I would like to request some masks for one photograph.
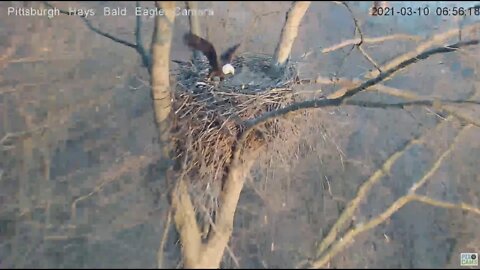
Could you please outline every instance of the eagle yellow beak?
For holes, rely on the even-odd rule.
[[[233,66],[230,64],[226,64],[222,67],[222,71],[225,75],[230,74],[234,75],[235,70]]]

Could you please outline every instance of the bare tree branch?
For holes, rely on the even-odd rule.
[[[90,21],[85,16],[84,14],[80,15],[61,9],[57,9],[63,14],[72,16],[73,15],[80,17],[85,23],[89,29],[96,33],[112,40],[114,40],[113,41],[132,48],[136,48],[136,45],[127,41],[121,39],[113,36],[111,34],[104,32],[101,30],[93,26]],[[57,8],[52,5],[46,1],[42,2],[48,7],[51,8]]]
[[[167,213],[167,221],[166,221],[164,230],[160,244],[157,254],[157,267],[160,269],[164,268],[163,267],[164,251],[166,242],[168,238],[168,233],[170,228],[171,222],[172,212],[171,207]]]
[[[126,46],[135,49],[140,55],[142,60],[142,64],[147,67],[149,72],[151,66],[149,53],[145,51],[141,36],[141,16],[136,16],[136,26],[135,30],[136,44],[130,42],[116,37],[108,33],[103,31],[96,27],[92,25],[91,21],[84,15],[75,14],[65,10],[57,8],[59,12],[66,15],[72,16],[74,15],[80,17],[89,29],[96,33],[109,39],[115,42]],[[52,5],[46,1],[43,1],[44,5],[51,8],[56,8],[56,7]],[[136,1],[136,7],[140,7],[139,1]]]
[[[366,51],[362,48],[364,38],[363,33],[357,20],[353,12],[349,6],[346,2],[341,2],[343,6],[347,7],[346,8],[349,12],[354,23],[355,29],[355,33],[358,32],[360,36],[360,42],[354,45],[367,60],[368,61],[381,73],[381,69],[380,68],[374,59],[370,57]]]
[[[465,100],[461,99],[459,100],[417,100],[404,102],[392,103],[373,102],[365,101],[346,100],[344,103],[346,105],[351,105],[369,108],[381,108],[385,109],[389,108],[404,109],[405,107],[414,106],[437,107],[441,105],[452,104],[473,104],[480,105],[480,101],[470,100]]]
[[[376,62],[365,50],[361,45],[357,45],[357,47],[358,49],[365,58],[380,72],[381,72],[381,70],[379,66]]]
[[[142,60],[143,65],[150,71],[151,67],[151,64],[150,53],[146,51],[145,47],[143,43],[142,35],[141,30],[142,32],[142,16],[136,16],[135,39],[136,37],[136,46],[135,48],[140,55]],[[140,2],[136,0],[136,7],[139,8],[140,6]]]
[[[192,13],[193,14],[190,14],[188,18],[189,18],[190,31],[194,34],[201,37],[202,36],[200,28],[200,24],[198,16],[196,16]],[[185,3],[188,9],[194,10],[198,10],[198,2],[196,1],[186,1]],[[201,52],[194,50],[193,54],[194,59],[197,60],[201,56]]]
[[[308,51],[301,57],[305,58],[314,52],[314,50],[321,49],[321,53],[325,54],[333,52],[344,48],[348,46],[357,45],[361,43],[364,44],[372,44],[384,42],[394,40],[399,40],[403,39],[407,40],[418,41],[422,38],[418,36],[409,35],[405,34],[395,34],[391,35],[378,37],[369,37],[357,38],[345,40],[337,44],[324,48],[319,47],[313,50]]]
[[[442,208],[453,209],[458,209],[467,211],[480,215],[480,208],[464,203],[462,203],[456,204],[433,199],[429,197],[425,196],[416,195],[414,194],[415,195],[410,195],[411,200],[422,202],[426,204]]]

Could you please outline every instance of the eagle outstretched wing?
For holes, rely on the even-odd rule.
[[[213,70],[217,70],[219,69],[219,65],[217,55],[214,46],[208,41],[196,35],[189,32],[184,35],[184,40],[185,44],[191,48],[202,52],[207,58]]]
[[[231,63],[232,60],[236,51],[240,46],[240,43],[239,43],[227,49],[221,56],[221,61],[224,63]]]

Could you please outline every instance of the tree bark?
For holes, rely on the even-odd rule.
[[[285,66],[290,55],[293,44],[297,36],[300,23],[310,5],[311,1],[294,1],[291,7],[286,15],[286,19],[283,27],[281,33],[280,39],[275,50],[272,65],[272,71],[275,73],[282,71]]]
[[[170,133],[172,124],[171,114],[172,108],[172,99],[170,86],[169,69],[171,44],[173,33],[173,29],[175,17],[175,2],[157,1],[156,7],[165,10],[166,14],[163,16],[155,16],[155,26],[151,45],[152,53],[151,80],[152,96],[155,114],[155,119],[159,133],[159,139],[161,148],[162,160],[165,160],[163,168],[166,171],[172,164],[171,156],[172,146],[172,141],[170,137]]]

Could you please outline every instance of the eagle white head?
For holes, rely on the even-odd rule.
[[[222,71],[224,75],[230,74],[234,75],[235,70],[233,66],[230,64],[225,64],[224,66],[223,64]]]

